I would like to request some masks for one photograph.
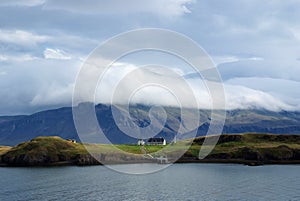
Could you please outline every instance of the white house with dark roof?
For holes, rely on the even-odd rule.
[[[149,138],[147,142],[147,145],[166,145],[166,140],[164,138],[160,137],[158,138]]]

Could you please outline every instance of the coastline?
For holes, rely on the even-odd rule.
[[[274,161],[276,160],[264,161],[247,160],[235,159],[201,159],[203,160],[195,159],[190,158],[192,159],[185,158],[187,159],[180,159],[174,162],[174,164],[192,164],[190,163],[197,164],[233,164],[251,166],[275,165],[300,165],[300,160]],[[117,162],[102,164],[99,162],[83,164],[79,164],[75,161],[66,161],[49,163],[41,164],[30,165],[22,164],[14,164],[0,163],[0,168],[3,167],[49,167],[70,166],[76,166],[80,167],[85,166],[92,166],[113,165],[138,164],[161,164],[154,160],[142,160],[144,161],[121,162]],[[170,164],[172,163],[168,163],[166,164]]]
[[[192,143],[180,158],[172,158],[172,155],[188,144],[187,141],[179,141],[176,145],[164,146],[160,146],[118,145],[114,145],[123,152],[116,153],[111,145],[97,144],[86,144],[70,142],[59,137],[38,137],[31,140],[12,147],[2,147],[2,152],[0,152],[0,167],[33,167],[70,166],[83,166],[102,165],[101,163],[109,165],[117,164],[166,163],[210,163],[239,164],[251,166],[268,165],[300,164],[300,135],[282,135],[260,134],[233,134],[229,135],[222,135],[211,153],[204,159],[198,159],[199,150],[201,149],[205,137],[201,137],[193,139]],[[90,153],[86,150],[86,145],[94,152]]]
[[[248,162],[229,160],[231,161],[224,161],[220,160],[210,161],[207,160],[203,161],[198,161],[193,160],[189,161],[178,161],[173,164],[231,164],[235,165],[256,166],[277,165],[300,165],[300,161],[295,161],[275,162],[276,161],[268,162],[264,162],[264,163],[253,161],[246,161]],[[101,164],[96,164],[90,165],[92,164],[84,165],[78,165],[68,162],[64,162],[62,163],[58,163],[39,165],[18,165],[0,164],[0,168],[18,168],[18,167],[22,168],[27,167],[27,168],[36,167],[46,167],[44,168],[51,167],[62,167],[75,166],[79,167],[98,166],[104,166]],[[140,164],[146,164],[144,161],[143,163],[118,163],[106,164],[109,165],[121,165]],[[148,164],[159,164],[157,163],[152,163],[146,163]]]

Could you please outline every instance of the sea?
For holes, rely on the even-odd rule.
[[[272,201],[277,200],[296,201],[300,200],[300,165],[280,165],[250,166],[231,164],[174,164],[155,173],[136,175],[128,174],[117,172],[104,166],[86,166],[80,167],[76,166],[54,167],[0,167],[0,201],[29,200],[27,201],[57,200],[62,201],[67,200],[98,201],[143,201],[169,200],[172,201],[199,201],[203,200],[212,201],[231,201],[235,200],[240,201],[245,200],[254,201],[259,200]],[[130,169],[137,165],[132,164],[124,165],[123,166]],[[159,164],[144,164],[144,166],[154,166]]]

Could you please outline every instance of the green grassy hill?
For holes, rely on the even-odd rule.
[[[63,139],[59,137],[38,137],[28,142],[22,143],[14,147],[0,147],[0,153],[1,163],[6,165],[19,166],[52,165],[68,164],[89,165],[100,164],[94,157],[99,159],[108,163],[145,162],[155,162],[154,157],[165,156],[170,158],[179,151],[188,149],[184,154],[177,162],[225,162],[249,164],[289,163],[300,163],[300,135],[282,135],[260,134],[243,134],[239,135],[235,134],[233,135],[224,135],[220,136],[218,143],[210,154],[203,160],[198,159],[199,151],[203,145],[204,137],[197,138],[192,141],[187,140],[178,142],[174,145],[160,146],[115,145],[89,144],[74,143]]]
[[[63,139],[59,137],[53,136],[55,137],[39,137],[35,138],[31,141],[22,143],[14,147],[10,148],[7,152],[2,155],[2,162],[9,164],[24,165],[39,165],[56,163],[63,162],[69,162],[74,160],[78,154],[87,153],[82,144],[73,143],[69,141]]]
[[[204,161],[213,161],[217,162],[218,160],[221,162],[239,162],[248,164],[253,162],[254,163],[262,164],[281,163],[300,163],[300,135],[283,135],[261,134],[246,134],[238,135],[222,135],[214,149]],[[203,137],[195,139],[191,147],[185,155],[193,156],[197,155],[203,143],[204,139]]]

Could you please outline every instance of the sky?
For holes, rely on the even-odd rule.
[[[238,0],[148,0],[92,0],[88,1],[82,0],[0,0],[0,115],[28,114],[47,109],[71,105],[74,85],[76,78],[81,66],[88,56],[97,46],[113,36],[129,30],[145,28],[157,28],[168,29],[185,35],[199,44],[213,59],[224,83],[227,109],[245,109],[258,108],[276,111],[284,110],[293,111],[300,111],[300,1],[296,0]],[[200,78],[193,77],[185,64],[174,58],[168,60],[168,55],[144,52],[117,62],[108,75],[103,91],[97,94],[97,102],[108,102],[107,98],[111,95],[111,90],[122,77],[141,65],[154,60],[163,65],[169,65],[185,78],[199,97],[198,104],[200,108],[210,107],[209,94],[201,82]],[[174,98],[159,89],[152,87],[140,92],[133,100],[138,103],[173,105]],[[141,77],[149,77],[157,75],[157,70],[148,69],[142,72]],[[176,86],[181,87],[177,77],[170,77],[169,81]],[[160,75],[167,76],[162,69]]]

